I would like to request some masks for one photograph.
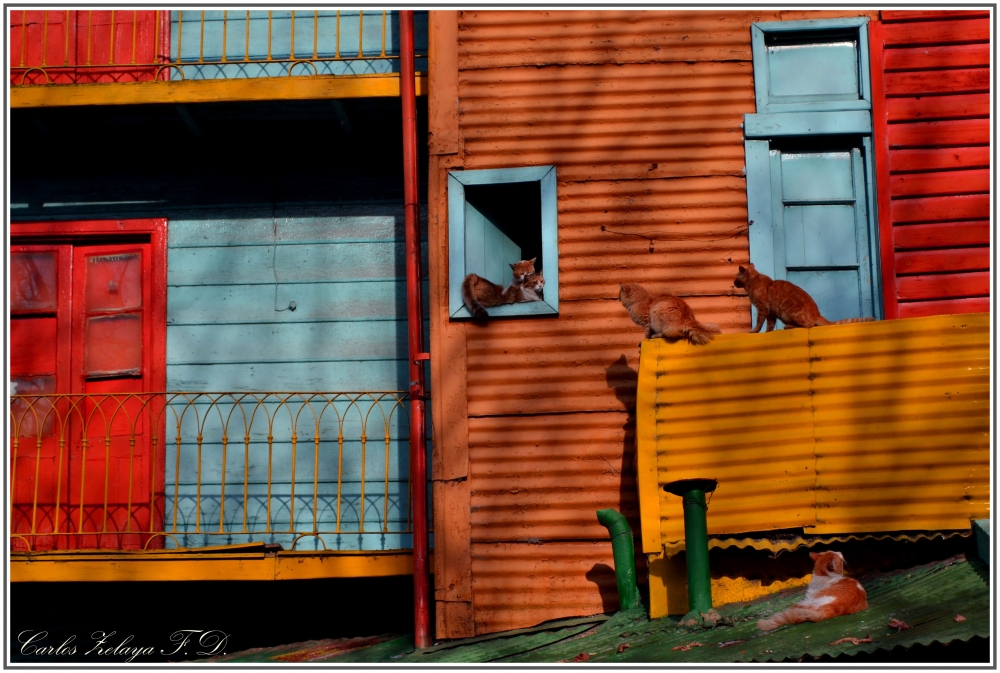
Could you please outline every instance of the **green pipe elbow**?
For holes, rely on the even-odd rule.
[[[599,523],[608,529],[611,539],[615,568],[615,573],[621,611],[630,610],[640,605],[640,600],[636,577],[634,547],[632,532],[627,520],[622,514],[613,509],[603,509],[596,512]]]

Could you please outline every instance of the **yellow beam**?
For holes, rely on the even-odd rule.
[[[413,574],[412,555],[408,552],[370,553],[280,552],[276,554],[218,553],[165,553],[131,554],[58,553],[12,556],[10,562],[11,582],[119,581],[180,581],[312,579],[354,577],[377,577]]]
[[[381,75],[333,76],[297,76],[289,77],[147,82],[68,85],[34,85],[10,88],[11,108],[26,108],[95,105],[115,105],[173,103],[191,103],[354,98],[400,96],[399,76],[395,74]],[[427,95],[427,76],[418,73],[415,79],[416,95]]]

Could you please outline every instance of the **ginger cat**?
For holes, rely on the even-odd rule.
[[[815,561],[814,570],[804,600],[766,619],[758,620],[757,627],[767,632],[785,624],[794,624],[810,621],[816,622],[839,616],[854,614],[868,608],[866,593],[861,584],[855,580],[843,576],[844,561],[841,552],[827,551],[821,553],[811,552],[810,557]]]
[[[696,345],[707,344],[720,330],[717,326],[703,324],[697,321],[691,308],[684,300],[672,295],[666,294],[654,296],[640,284],[620,284],[619,299],[628,311],[633,322],[643,327],[646,339],[661,337],[669,339],[685,339]]]
[[[756,271],[753,264],[749,263],[747,267],[740,266],[733,284],[739,288],[745,288],[753,305],[757,310],[757,321],[751,333],[759,333],[766,319],[768,331],[772,331],[778,318],[782,321],[786,328],[823,326],[827,325],[871,321],[875,318],[853,318],[836,321],[830,321],[822,317],[814,300],[806,291],[790,282],[781,280],[776,281],[767,276]]]
[[[470,274],[463,280],[462,289],[463,302],[476,319],[484,319],[489,316],[485,308],[527,301],[537,301],[541,299],[541,292],[544,285],[544,279],[541,273],[534,273],[534,263],[537,258],[510,263],[512,271],[512,283],[505,289],[475,274]]]

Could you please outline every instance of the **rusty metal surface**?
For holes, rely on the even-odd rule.
[[[989,517],[989,313],[841,325],[758,334],[724,335],[703,348],[644,341],[637,415],[639,478],[644,548],[650,551],[683,538],[681,499],[662,492],[661,485],[679,478],[716,477],[720,483],[710,502],[709,533],[718,535],[796,527],[817,534],[968,528],[972,519]]]
[[[634,424],[624,412],[614,413],[531,416],[518,419],[516,423],[504,417],[470,419],[470,482],[473,542],[608,538],[607,530],[597,522],[595,510],[612,507],[631,517],[636,527],[638,510],[633,472],[631,466],[634,443]]]
[[[634,408],[641,332],[618,301],[619,282],[636,282],[686,298],[702,321],[719,325],[725,333],[750,329],[750,305],[744,293],[734,297],[732,279],[749,255],[742,116],[755,110],[750,40],[751,22],[819,17],[821,13],[656,11],[474,11],[457,12],[457,44],[432,43],[431,60],[457,69],[446,103],[458,99],[457,116],[430,130],[432,147],[456,153],[448,170],[555,165],[558,178],[559,316],[464,325],[464,383],[467,402],[468,454],[457,449],[442,453],[442,462],[454,461],[456,475],[468,464],[469,501],[440,504],[440,511],[467,512],[473,545],[472,602],[476,634],[534,624],[549,619],[603,611],[602,591],[585,577],[598,558],[611,561],[606,531],[596,524],[595,509],[620,506],[634,513],[634,479],[622,465],[622,453],[632,441],[628,419]],[[428,198],[444,223],[444,180]],[[432,269],[432,283],[447,288],[447,274]],[[430,244],[446,251],[446,226]],[[442,314],[438,335],[453,328]],[[432,367],[458,369],[454,364],[432,361]],[[528,537],[540,544],[510,542]]]
[[[497,543],[472,545],[473,601],[476,633],[486,633],[524,627],[569,614],[588,615],[612,611],[617,608],[617,594],[610,541],[597,542]]]

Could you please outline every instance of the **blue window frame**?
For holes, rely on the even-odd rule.
[[[464,305],[461,294],[461,285],[467,274],[474,273],[504,287],[511,283],[510,263],[523,259],[536,258],[535,269],[543,273],[545,281],[542,301],[517,303],[487,309],[491,317],[549,315],[558,314],[558,270],[556,172],[555,166],[450,171],[448,182],[449,216],[449,315],[454,319],[471,319],[472,315]]]
[[[855,317],[882,317],[875,201],[867,18],[859,18],[754,24],[752,34],[757,114],[745,114],[744,125],[750,237],[750,258],[757,270],[775,279],[787,280],[804,288],[816,301],[823,316],[831,320]]]

